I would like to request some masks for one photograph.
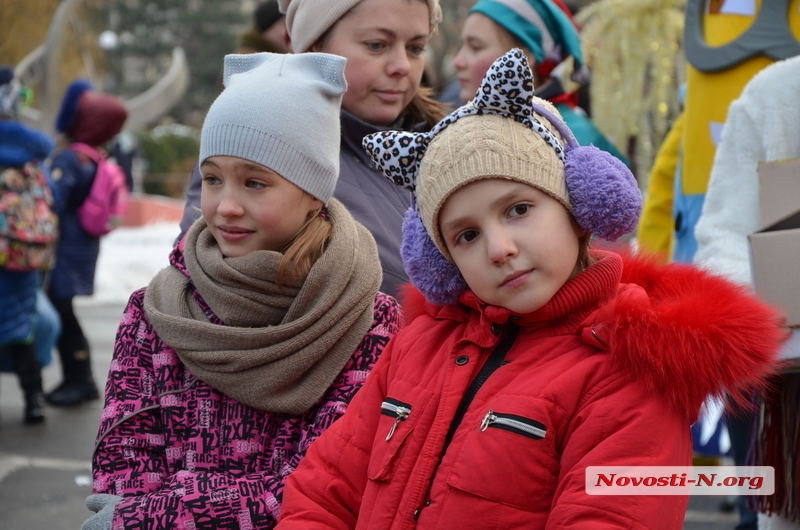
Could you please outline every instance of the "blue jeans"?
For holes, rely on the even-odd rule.
[[[41,366],[44,367],[52,362],[52,352],[59,337],[61,332],[61,320],[56,310],[42,289],[37,290],[36,308],[37,316],[35,326],[35,342],[36,356]]]

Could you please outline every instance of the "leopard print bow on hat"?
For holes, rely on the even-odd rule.
[[[427,186],[427,178],[457,181],[465,184],[480,178],[499,176],[528,183],[542,189],[562,202],[585,231],[611,241],[635,230],[642,207],[642,197],[635,179],[628,168],[612,155],[593,146],[580,146],[567,126],[551,104],[534,96],[533,76],[525,55],[520,49],[513,49],[495,61],[487,72],[473,100],[447,116],[428,132],[383,131],[364,137],[363,146],[381,172],[392,182],[411,191],[415,200],[404,221],[401,255],[412,283],[434,304],[454,303],[466,286],[458,270],[450,260],[437,233],[436,215],[441,204],[456,187],[450,186],[431,208],[426,204],[431,201],[427,194],[416,197],[421,164],[433,140],[444,131],[462,118],[488,116],[484,126],[496,127],[490,123],[498,116],[511,119],[533,133],[523,144],[515,144],[518,133],[499,137],[504,149],[511,151],[520,172],[508,175],[491,170],[456,178],[449,178],[454,169],[443,168],[423,176],[422,185]],[[553,151],[549,187],[531,181],[531,175],[544,167],[517,164],[519,155],[532,145],[548,150],[544,143]],[[554,191],[555,184],[562,178],[561,192]],[[452,141],[459,143],[459,132]],[[466,154],[473,159],[481,155]],[[430,150],[432,155],[438,142]]]
[[[525,55],[520,49],[514,49],[495,61],[489,69],[474,99],[447,116],[428,132],[418,133],[402,131],[383,131],[366,136],[363,140],[363,146],[383,174],[397,185],[405,188],[414,193],[416,189],[416,180],[420,163],[431,140],[455,121],[463,117],[484,114],[495,114],[510,118],[529,127],[554,149],[561,161],[565,162],[565,150],[562,144],[538,118],[536,112],[557,122],[562,120],[553,117],[552,113],[533,102],[534,93],[533,76]],[[558,131],[571,143],[578,145],[568,127]]]

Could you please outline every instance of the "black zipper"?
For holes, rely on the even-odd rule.
[[[499,413],[489,410],[481,423],[480,431],[483,432],[490,427],[501,429],[528,437],[533,439],[540,440],[544,439],[546,435],[546,426],[540,422],[519,415]]]
[[[381,414],[394,417],[395,421],[392,426],[385,440],[389,441],[392,437],[399,423],[408,419],[412,409],[411,405],[400,401],[393,398],[387,397],[381,405]]]
[[[504,359],[514,344],[521,328],[513,322],[509,322],[502,330],[503,336],[478,374],[469,386],[460,403],[449,429],[436,466],[433,471],[425,497],[427,500],[425,506],[430,505],[430,492],[436,472],[440,465],[456,431],[468,409],[481,387],[496,370],[507,363]],[[422,508],[421,506],[415,513],[414,519],[416,521]]]
[[[504,359],[514,344],[521,328],[518,325],[510,321],[504,329],[504,336],[495,348],[486,362],[478,374],[469,386],[460,403],[447,434],[444,445],[441,452],[439,461],[440,463],[457,429],[460,425],[469,407],[480,389],[494,372],[499,368],[505,364]]]

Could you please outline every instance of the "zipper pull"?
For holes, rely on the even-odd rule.
[[[397,416],[385,440],[385,441],[389,441],[392,437],[397,427],[400,422],[406,420],[410,413],[405,410],[397,410]]]
[[[487,414],[484,418],[481,424],[480,431],[482,432],[486,430],[490,424],[494,423],[497,419],[497,417],[494,412],[494,411],[490,409]]]

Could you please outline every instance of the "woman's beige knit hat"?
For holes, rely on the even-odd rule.
[[[308,51],[319,38],[343,16],[362,0],[279,0],[279,7],[281,12],[286,14],[286,24],[292,44],[293,53],[300,53]],[[430,12],[430,27],[432,33],[442,18],[442,13],[438,0],[422,0],[427,2]]]

